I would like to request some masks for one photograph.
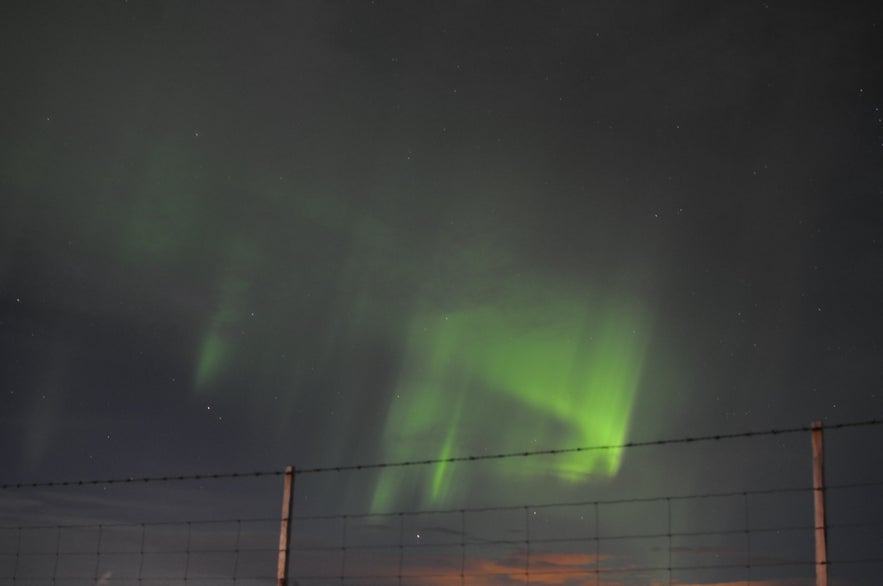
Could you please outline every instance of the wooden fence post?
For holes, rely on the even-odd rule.
[[[814,421],[811,426],[812,432],[813,464],[813,477],[815,546],[816,586],[828,586],[828,569],[826,531],[825,498],[824,463],[823,426],[822,421]]]
[[[294,467],[288,466],[285,471],[281,523],[280,529],[277,572],[277,586],[286,586],[287,584],[289,543],[291,534],[291,521],[293,505],[294,473]]]

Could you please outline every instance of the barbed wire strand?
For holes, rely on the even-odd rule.
[[[763,430],[628,442],[616,444],[551,449],[449,457],[335,466],[323,466],[308,468],[296,468],[297,475],[421,466],[428,465],[493,460],[599,451],[682,444],[773,436],[801,433],[813,430],[811,426],[804,425],[796,427],[767,429]],[[285,475],[285,469],[275,470],[204,474],[130,477],[103,479],[8,483],[0,484],[0,490],[35,488],[44,488],[162,482],[248,478]],[[883,419],[872,419],[868,420],[823,425],[823,430],[834,430],[883,424]]]

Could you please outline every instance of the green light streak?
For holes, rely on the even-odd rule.
[[[247,270],[253,263],[253,255],[248,247],[240,244],[234,246],[231,260],[222,282],[216,310],[209,323],[201,342],[194,373],[194,385],[197,390],[202,390],[213,384],[230,365],[234,358],[237,327],[247,314],[246,304],[249,291],[249,284],[246,278]]]
[[[437,500],[442,497],[451,480],[449,473],[449,463],[443,461],[436,466],[433,476],[431,495],[433,500]],[[453,450],[455,444],[456,436],[457,426],[450,426],[441,450],[438,456],[438,460],[446,460],[454,455]],[[460,407],[463,405],[461,400],[455,412],[454,417],[455,421],[460,419]]]
[[[203,388],[215,378],[220,371],[224,360],[230,350],[229,344],[224,341],[219,332],[217,323],[213,322],[208,333],[204,337],[198,357],[195,375],[195,385],[197,389]]]

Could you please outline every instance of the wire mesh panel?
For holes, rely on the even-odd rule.
[[[775,580],[798,584],[813,578],[813,524],[796,525],[790,515],[793,501],[802,502],[804,517],[812,517],[804,498],[812,489],[785,490],[691,495],[516,506],[296,518],[291,578],[301,583],[329,584],[367,582],[405,584],[654,584],[699,584],[714,574],[716,582],[737,584]],[[752,525],[751,518],[771,506],[778,514]],[[751,510],[756,500],[759,511]]]
[[[6,527],[2,529],[4,547],[10,547],[12,552],[4,554],[0,574],[1,583],[26,584],[44,582],[69,584],[82,580],[92,584],[100,583],[131,584],[197,581],[208,582],[225,580],[233,582],[276,579],[272,571],[278,550],[272,542],[277,530],[278,519],[265,520],[248,520],[144,524],[50,526],[36,527]]]

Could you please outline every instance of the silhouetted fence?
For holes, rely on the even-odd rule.
[[[336,512],[334,504],[295,501],[288,555],[288,585],[428,585],[527,584],[616,586],[647,585],[809,586],[815,584],[813,494],[810,477],[802,485],[655,495],[651,486],[621,497],[381,512]],[[0,526],[0,585],[87,584],[210,584],[267,585],[277,583],[280,518],[275,514],[262,517],[182,521],[49,523],[22,522]],[[871,465],[856,478],[846,479],[836,465],[826,488],[828,506],[828,562],[833,584],[877,585],[883,568],[883,470]],[[143,487],[158,482],[168,484],[261,478],[274,482],[276,495],[267,506],[279,510],[278,488],[283,471],[253,473],[2,485],[0,512],[15,517],[3,504],[25,490],[81,490],[115,484]],[[810,431],[805,428],[632,444],[627,447],[689,445],[758,437],[773,438]],[[440,462],[432,461],[309,469],[296,476],[295,488],[307,476],[361,475],[388,466],[413,467]],[[826,427],[845,433],[857,427],[879,447],[880,420]],[[503,455],[511,458],[553,456],[573,449]],[[442,460],[448,462],[473,462],[500,458],[496,455]],[[805,448],[800,458],[810,459],[808,432],[800,444]],[[312,509],[331,509],[313,514]]]

